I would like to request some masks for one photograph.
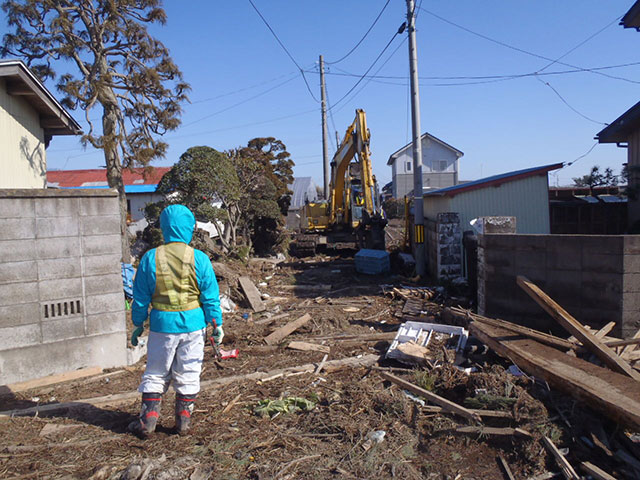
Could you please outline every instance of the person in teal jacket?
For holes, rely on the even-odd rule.
[[[188,431],[196,397],[200,389],[200,381],[207,325],[211,324],[214,328],[213,340],[219,344],[224,336],[218,284],[209,258],[205,253],[189,246],[195,226],[195,217],[189,209],[182,205],[170,205],[163,210],[159,219],[165,244],[150,250],[142,257],[134,281],[133,290],[132,321],[136,327],[130,342],[135,346],[148,317],[150,331],[148,342],[147,365],[138,390],[143,394],[140,418],[129,425],[130,430],[143,438],[155,431],[163,395],[171,383],[176,393],[175,416],[177,433],[183,434]]]

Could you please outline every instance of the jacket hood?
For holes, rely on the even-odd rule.
[[[160,224],[165,243],[178,242],[189,244],[192,238],[196,222],[193,214],[185,205],[170,205],[163,210],[160,216]]]

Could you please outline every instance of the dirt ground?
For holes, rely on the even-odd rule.
[[[0,420],[0,478],[69,479],[355,479],[506,479],[498,459],[503,456],[517,480],[558,469],[539,441],[543,434],[569,449],[570,461],[590,453],[581,451],[579,425],[600,423],[599,417],[525,377],[509,375],[504,369],[511,365],[479,347],[469,354],[476,372],[469,374],[445,363],[438,368],[412,368],[397,362],[381,361],[383,368],[392,368],[392,373],[460,404],[471,398],[494,398],[491,408],[511,412],[513,418],[485,419],[485,426],[519,427],[530,433],[531,437],[456,432],[456,428],[474,424],[450,414],[432,412],[382,377],[379,369],[349,368],[330,373],[308,373],[261,382],[245,381],[202,391],[197,401],[193,429],[187,437],[173,434],[173,395],[166,394],[157,434],[143,441],[125,431],[140,409],[137,399],[112,409],[87,406],[45,416],[14,417]],[[267,311],[256,315],[241,301],[236,312],[225,314],[225,349],[239,348],[239,358],[224,360],[218,369],[207,346],[202,381],[322,361],[323,353],[291,350],[286,347],[293,339],[330,346],[329,360],[386,352],[389,341],[353,339],[357,336],[394,331],[406,319],[403,300],[383,294],[380,284],[411,285],[410,279],[399,275],[369,276],[356,273],[351,256],[320,256],[310,259],[280,263],[253,261],[249,265],[229,263],[226,277],[218,272],[222,292],[240,301],[234,277],[248,274],[263,293],[268,293]],[[135,391],[144,368],[144,359],[135,366],[112,371],[110,375],[64,383],[0,398],[0,411]],[[262,417],[253,412],[260,401],[301,397],[314,403],[314,409]],[[307,313],[312,320],[276,346],[265,345],[263,338],[271,331]],[[419,319],[438,322],[441,305],[452,302],[450,296],[436,297]],[[350,340],[329,338],[349,334]],[[269,324],[266,319],[285,314]],[[601,429],[613,429],[617,426],[603,425]],[[296,291],[286,286],[301,285]]]

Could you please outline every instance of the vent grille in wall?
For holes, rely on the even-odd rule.
[[[47,319],[74,316],[82,314],[82,303],[80,299],[75,299],[71,300],[43,302],[41,304],[44,318]]]

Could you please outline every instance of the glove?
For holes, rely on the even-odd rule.
[[[218,326],[214,329],[212,337],[213,338],[216,345],[220,345],[224,336],[224,332],[221,326]]]
[[[144,330],[144,326],[138,326],[133,332],[131,338],[131,343],[134,347],[138,345],[138,337],[142,334]]]

